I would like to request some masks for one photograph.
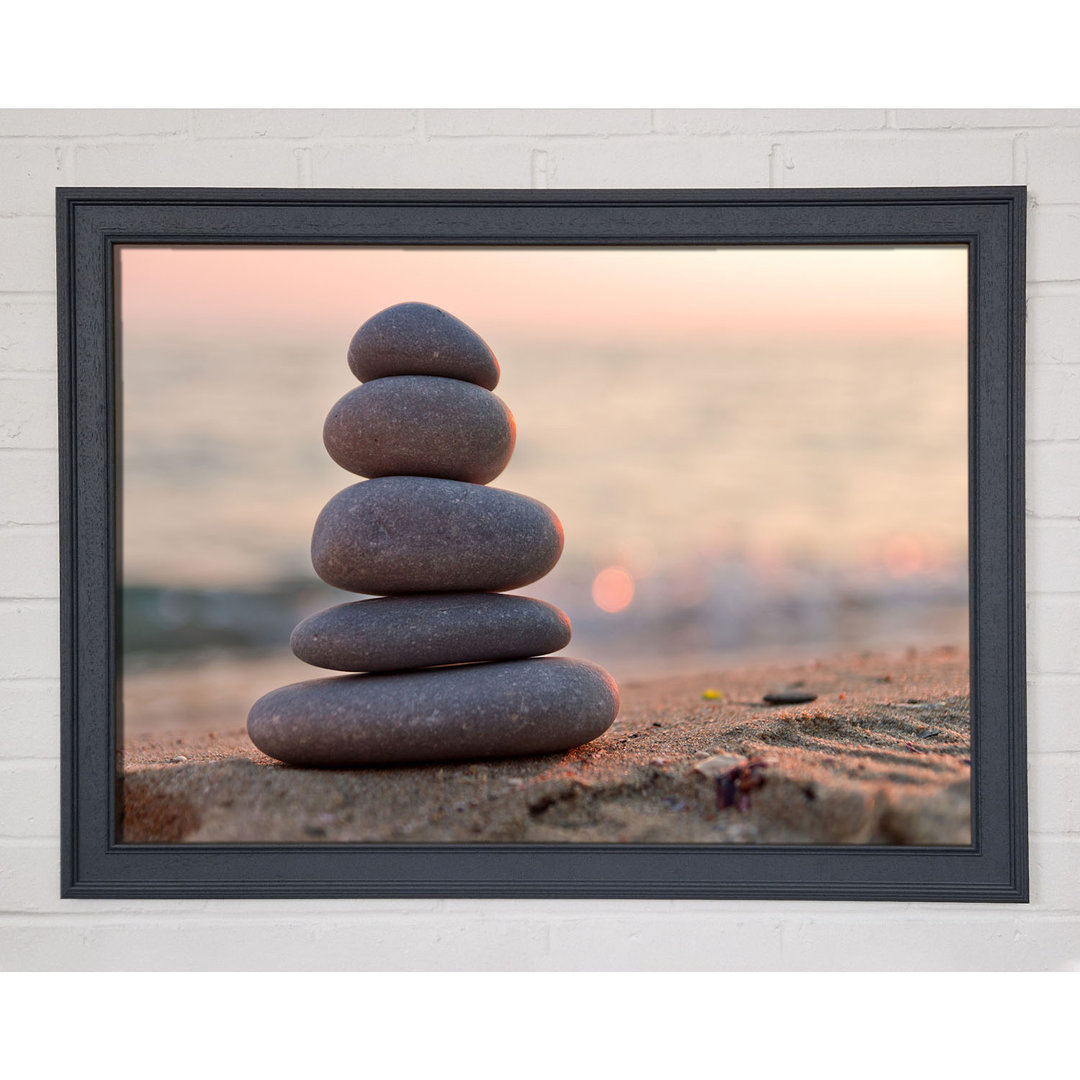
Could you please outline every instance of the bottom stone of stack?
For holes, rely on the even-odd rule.
[[[248,733],[255,746],[272,758],[299,766],[351,767],[458,760],[549,753],[567,750],[595,739],[612,725],[619,709],[619,689],[609,674],[592,662],[558,657],[535,658],[391,673],[347,675],[292,684],[267,693],[254,704],[248,717]]]

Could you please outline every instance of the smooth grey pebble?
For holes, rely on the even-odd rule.
[[[418,475],[486,484],[504,471],[514,449],[516,430],[511,410],[495,395],[474,384],[455,379],[427,376],[394,376],[366,383],[344,395],[331,409],[323,426],[323,442],[331,458],[341,467],[363,477]]]
[[[547,657],[385,674],[347,675],[293,684],[267,693],[254,704],[248,717],[248,733],[254,745],[269,756],[293,765],[343,768],[541,754],[564,751],[594,740],[611,726],[619,707],[618,688],[609,674],[593,663],[574,659]]]
[[[497,593],[439,593],[381,597],[337,605],[312,615],[295,627],[290,643],[295,656],[311,665],[340,671],[387,671],[459,663],[521,658],[542,655],[563,649],[571,639],[570,619],[554,605],[533,598]]]
[[[317,518],[312,541],[312,560],[315,571],[327,584],[350,591],[377,595],[437,591],[505,591],[525,586],[549,573],[563,550],[563,527],[553,512],[540,501],[510,491],[457,481],[413,476],[393,476],[372,479],[350,486],[333,497]]]
[[[492,391],[499,381],[500,369],[492,351],[479,335],[463,322],[442,309],[427,303],[411,301],[394,305],[379,312],[366,321],[355,333],[348,350],[348,364],[354,375],[363,382],[396,375],[431,375],[460,379]]]

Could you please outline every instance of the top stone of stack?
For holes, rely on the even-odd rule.
[[[366,382],[386,377],[409,375],[426,375],[457,379],[476,384],[492,391],[499,381],[500,369],[491,349],[470,327],[440,308],[422,302],[404,302],[385,309],[366,321],[355,333],[348,351],[348,365],[358,380]]]

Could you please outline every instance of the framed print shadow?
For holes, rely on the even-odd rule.
[[[57,195],[61,478],[62,894],[67,897],[628,897],[1027,901],[1023,495],[1024,188],[907,189],[514,191],[409,190],[59,189]]]

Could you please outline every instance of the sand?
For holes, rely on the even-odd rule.
[[[252,843],[382,842],[617,843],[802,843],[964,845],[970,843],[970,721],[967,656],[944,648],[900,654],[868,653],[800,663],[716,667],[698,674],[622,681],[622,709],[606,735],[569,753],[479,762],[354,770],[315,770],[286,767],[262,754],[248,741],[234,697],[244,696],[244,680],[184,732],[167,732],[157,716],[158,733],[127,731],[123,759],[123,842]],[[146,705],[156,684],[164,701],[175,701],[180,677],[132,679],[132,695]],[[760,700],[766,690],[793,684],[819,696],[809,704],[770,707]],[[296,676],[290,661],[263,661],[249,677],[260,684],[280,666],[286,682]]]

